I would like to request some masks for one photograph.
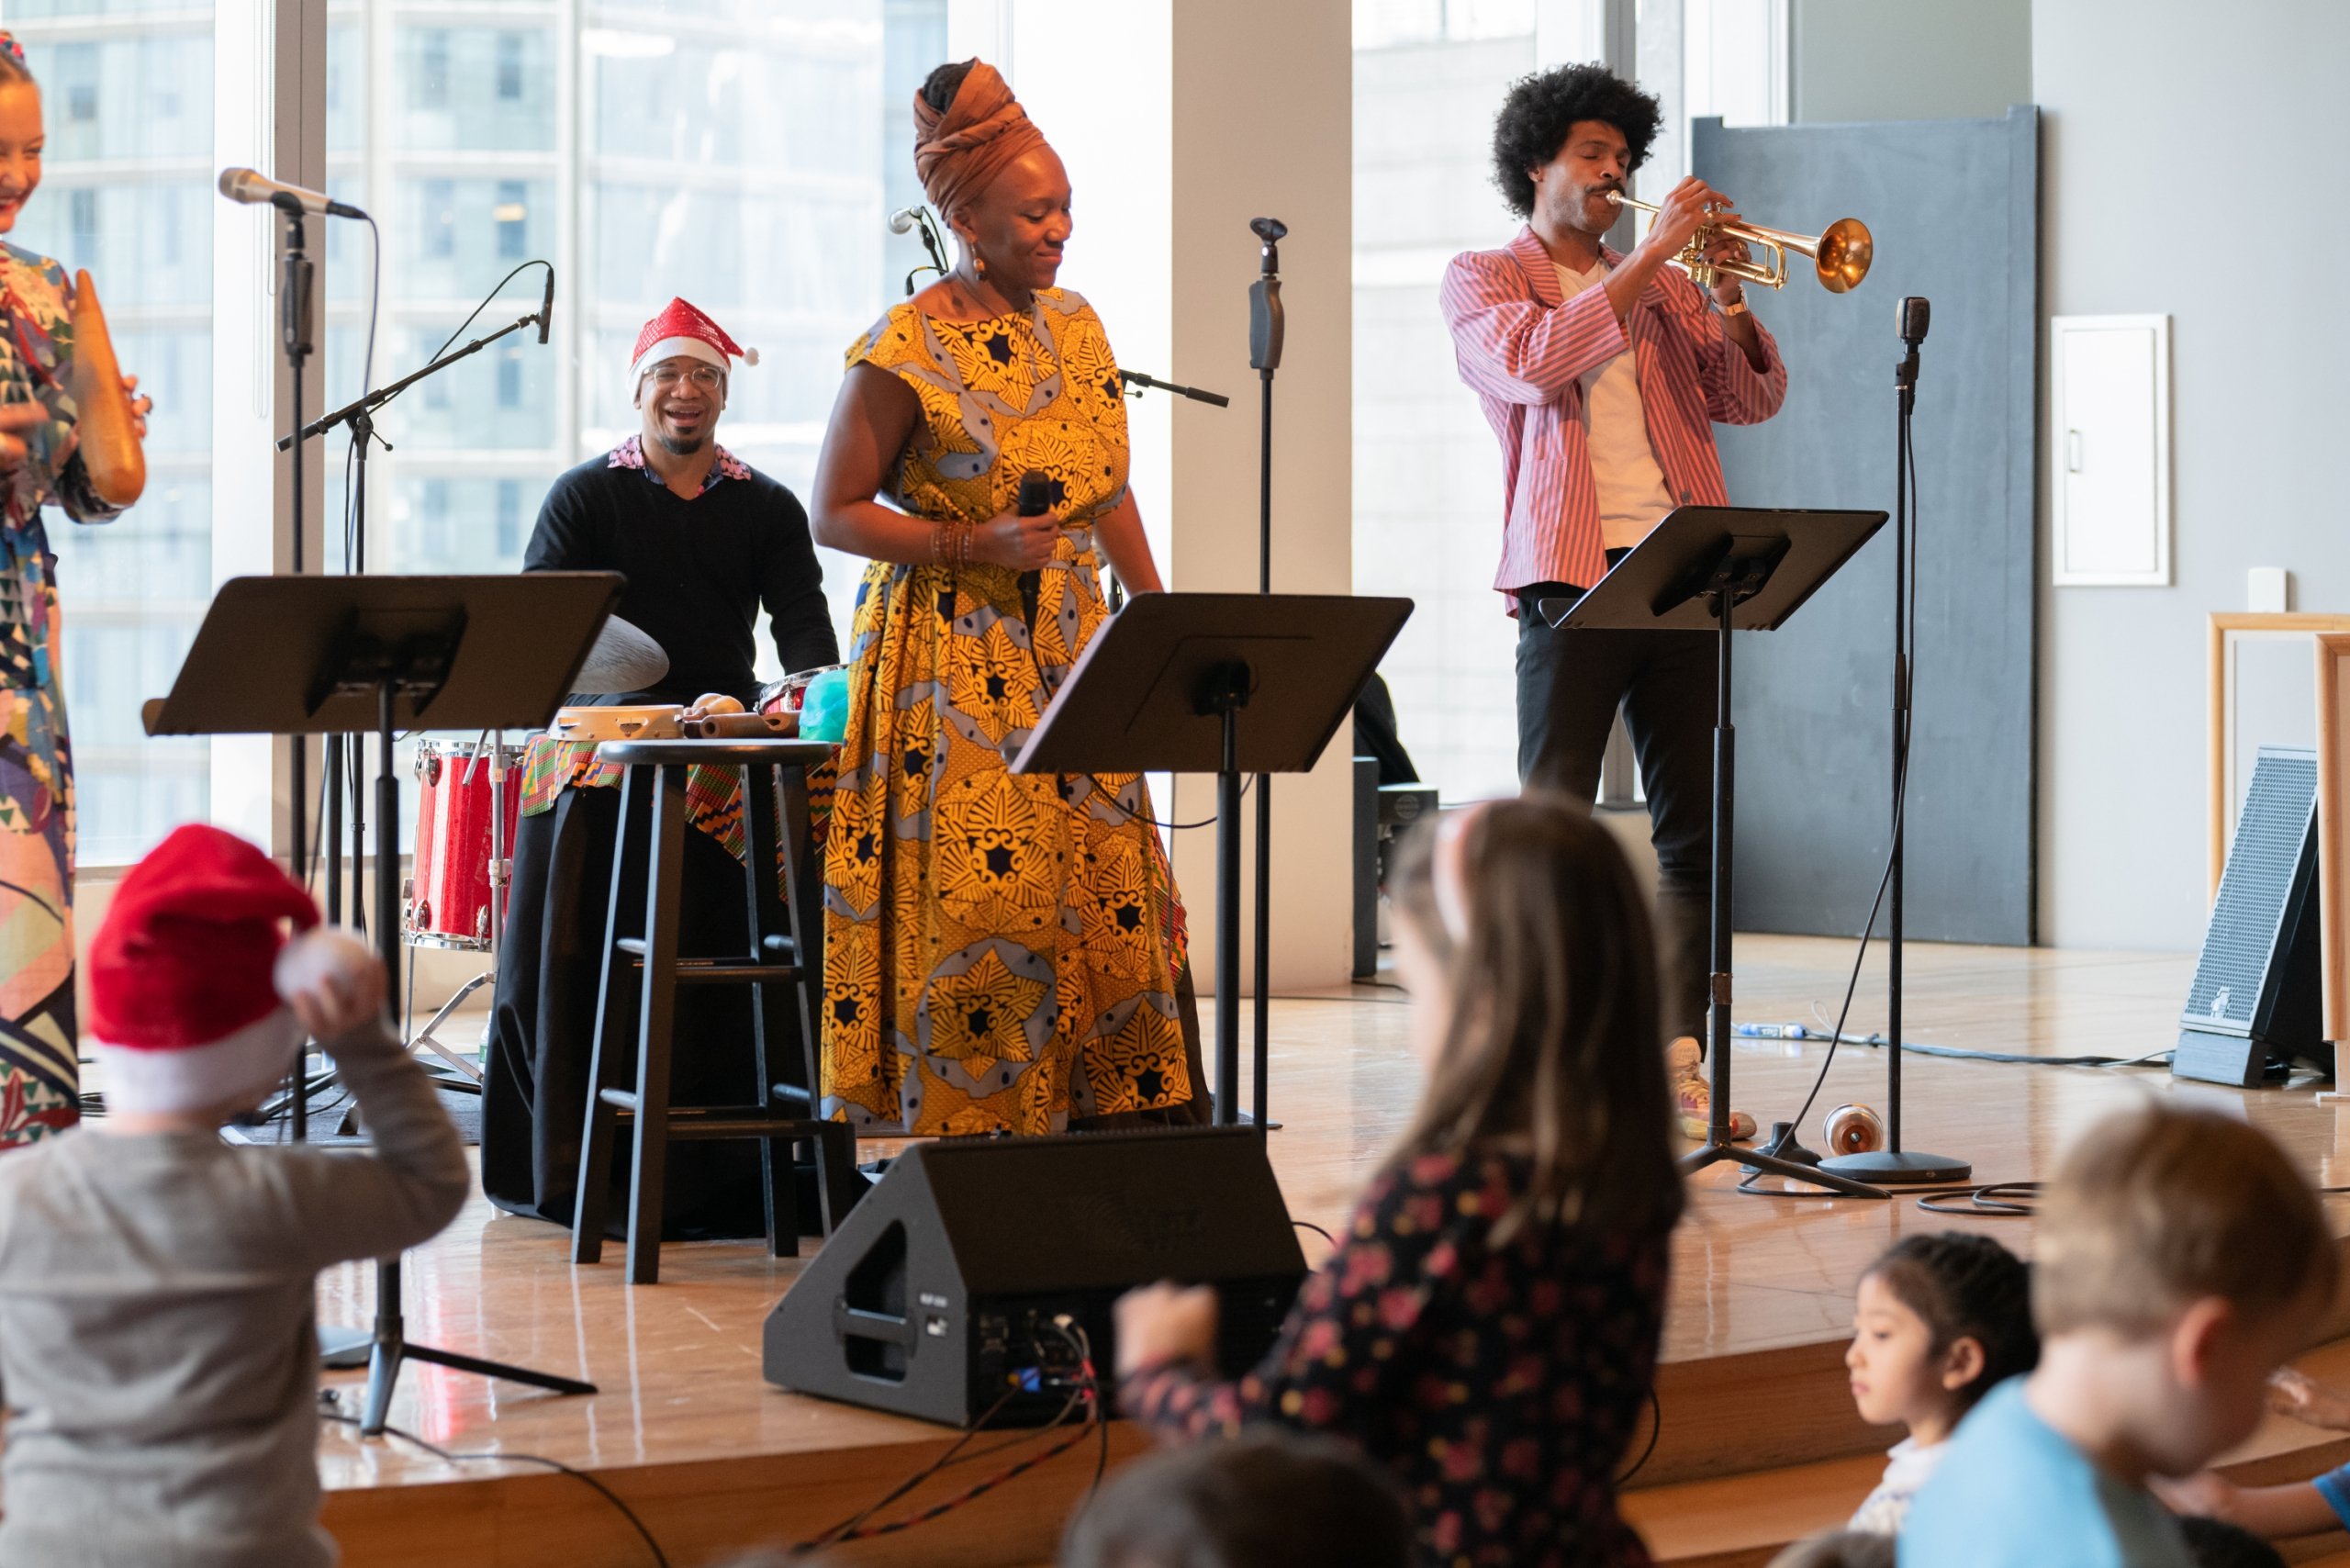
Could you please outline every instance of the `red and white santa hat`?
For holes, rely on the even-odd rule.
[[[703,311],[680,297],[674,297],[665,308],[644,325],[636,342],[630,372],[630,386],[636,387],[648,366],[679,355],[698,358],[731,373],[730,356],[739,357],[745,365],[757,365],[760,357],[755,350],[742,348]]]
[[[349,933],[324,929],[310,896],[256,846],[217,828],[193,823],[175,829],[120,882],[92,944],[88,968],[93,1042],[108,1107],[126,1112],[184,1112],[259,1099],[291,1069],[304,1033],[284,1000],[330,973],[374,961],[364,944]]]

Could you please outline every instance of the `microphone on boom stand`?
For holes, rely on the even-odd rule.
[[[1964,1182],[1973,1170],[1968,1161],[1902,1148],[1902,1069],[1903,933],[1907,787],[1910,779],[1915,626],[1910,612],[1917,570],[1916,516],[1909,497],[1912,471],[1910,426],[1919,364],[1919,349],[1930,324],[1930,303],[1925,297],[1904,297],[1897,308],[1897,326],[1905,352],[1896,366],[1897,453],[1893,534],[1896,547],[1894,594],[1895,666],[1893,685],[1891,843],[1887,868],[1888,1022],[1885,1032],[1888,1082],[1883,1148],[1822,1159],[1821,1169],[1874,1184]]]

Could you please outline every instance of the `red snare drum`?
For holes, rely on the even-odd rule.
[[[490,946],[492,833],[491,749],[473,743],[427,739],[419,744],[416,768],[420,788],[413,846],[413,873],[407,885],[404,936],[410,946],[486,951]],[[504,799],[502,844],[510,857],[519,814],[521,747],[496,747]]]

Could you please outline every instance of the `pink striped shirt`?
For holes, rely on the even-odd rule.
[[[1449,263],[1439,293],[1462,381],[1475,392],[1502,447],[1506,510],[1502,559],[1494,586],[1505,593],[1538,581],[1595,585],[1607,570],[1598,498],[1587,447],[1582,376],[1632,346],[1650,441],[1668,489],[1679,504],[1727,505],[1726,489],[1711,423],[1758,423],[1778,411],[1785,392],[1785,370],[1770,333],[1757,326],[1768,368],[1755,372],[1696,285],[1676,267],[1661,267],[1620,325],[1603,288],[1595,285],[1564,302],[1552,258],[1528,226],[1503,250],[1463,252]],[[1623,257],[1602,248],[1611,268]]]

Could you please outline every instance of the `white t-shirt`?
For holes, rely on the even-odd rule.
[[[1587,448],[1593,468],[1605,544],[1609,550],[1637,546],[1674,505],[1647,433],[1634,354],[1628,342],[1621,353],[1582,375]],[[1569,299],[1603,282],[1608,272],[1603,262],[1583,274],[1553,262],[1564,297]]]
[[[1947,1450],[1948,1441],[1922,1447],[1913,1439],[1906,1439],[1888,1451],[1888,1464],[1879,1484],[1864,1500],[1846,1528],[1857,1533],[1897,1535],[1903,1527],[1912,1497],[1930,1478]]]

